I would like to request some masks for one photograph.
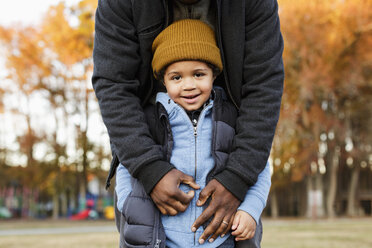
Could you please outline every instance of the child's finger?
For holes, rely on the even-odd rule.
[[[245,226],[241,224],[239,224],[235,231],[232,232],[232,235],[237,236],[241,235],[244,231],[245,230]]]
[[[247,239],[249,239],[253,238],[255,234],[255,230],[251,230],[247,235]]]
[[[247,234],[243,234],[241,235],[235,239],[237,240],[235,241],[241,241],[246,240],[252,238]]]
[[[239,238],[243,239],[243,240],[248,238],[248,235],[250,230],[247,228],[245,228],[243,232],[242,232],[240,236],[239,234]]]
[[[239,226],[240,220],[241,215],[240,214],[236,214],[234,218],[232,227],[230,228],[233,230],[237,230],[235,229]]]
[[[235,237],[235,241],[240,241],[245,240],[248,238],[243,234],[245,233],[241,233],[241,234]]]

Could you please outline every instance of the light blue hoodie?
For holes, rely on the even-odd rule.
[[[177,169],[189,175],[193,176],[197,184],[201,186],[201,190],[195,190],[195,196],[186,211],[175,216],[162,215],[162,223],[164,227],[167,239],[166,242],[167,247],[196,247],[200,246],[204,248],[216,247],[222,244],[229,236],[219,237],[212,243],[206,242],[202,245],[197,242],[203,231],[203,227],[200,227],[195,233],[191,231],[191,227],[195,220],[203,211],[203,207],[196,207],[196,202],[202,189],[206,186],[206,182],[207,174],[211,171],[214,166],[214,160],[212,156],[212,114],[213,100],[210,100],[201,113],[195,129],[187,114],[183,108],[171,100],[166,93],[158,93],[156,101],[161,103],[165,108],[168,114],[174,142],[170,163],[174,165]],[[244,200],[241,204],[238,209],[247,212],[254,218],[257,224],[264,207],[265,207],[271,184],[271,179],[269,166],[268,162],[265,168],[259,175],[257,182],[248,190]],[[125,200],[131,191],[131,177],[125,166],[121,165],[117,168],[116,177],[116,185],[115,189],[118,197],[117,207],[121,212]],[[192,189],[186,185],[181,184],[180,189],[186,192]]]

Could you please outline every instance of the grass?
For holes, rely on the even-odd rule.
[[[86,227],[97,227],[98,230],[87,233],[80,233],[80,232],[65,234],[66,233],[58,234],[47,234],[25,235],[14,235],[0,236],[0,248],[43,248],[45,247],[60,248],[106,248],[118,247],[119,239],[118,233],[115,230],[115,225],[114,221],[74,221],[60,220],[56,221],[50,220],[45,221],[27,220],[8,221],[0,220],[0,235],[1,231],[14,230],[22,231],[23,230],[36,230],[73,228],[73,230]],[[113,232],[98,232],[101,227],[113,227]]]
[[[318,220],[314,221],[301,219],[280,219],[276,220],[266,219],[263,220],[264,230],[262,245],[263,248],[355,248],[372,248],[372,218],[363,218],[361,219],[350,219]],[[77,228],[81,228],[95,226],[97,230],[86,233],[54,234],[18,235],[14,235],[0,236],[0,248],[18,248],[22,247],[33,248],[49,247],[56,248],[68,247],[71,248],[107,248],[118,247],[118,235],[114,228],[108,232],[99,232],[100,227],[114,227],[114,221],[83,221],[79,222],[61,221],[8,221],[0,220],[0,231],[10,230],[57,228],[64,228],[68,227]]]
[[[372,231],[372,218],[364,218],[362,219],[346,219],[324,220],[318,220],[314,221],[308,220],[263,220],[264,231],[262,245],[265,248],[315,248],[372,248],[372,239],[371,235]]]

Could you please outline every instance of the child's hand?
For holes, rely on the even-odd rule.
[[[232,228],[232,235],[236,236],[235,241],[239,241],[253,238],[256,228],[256,223],[252,216],[247,213],[247,212],[240,210],[238,210],[235,215],[233,222]]]

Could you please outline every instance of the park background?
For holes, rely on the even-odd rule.
[[[104,188],[111,157],[107,132],[103,124],[91,82],[93,66],[92,54],[94,31],[94,16],[97,0],[55,1],[31,22],[23,21],[8,22],[0,18],[0,224],[12,220],[67,220],[86,210],[90,219],[112,219],[113,186],[107,192]],[[295,218],[314,220],[329,220],[343,218],[363,218],[372,223],[372,8],[372,0],[279,0],[279,12],[284,42],[285,85],[280,118],[270,156],[272,176],[272,185],[267,205],[263,215],[266,219]],[[32,8],[19,4],[18,8],[24,11],[33,12]]]

